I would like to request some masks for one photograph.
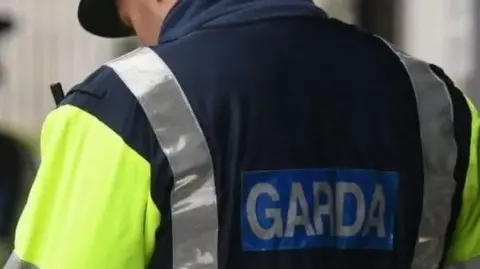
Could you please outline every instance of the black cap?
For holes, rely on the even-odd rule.
[[[79,21],[83,28],[89,32],[95,35],[108,38],[113,38],[126,37],[134,35],[134,30],[124,25],[119,16],[116,5],[116,0],[81,0],[78,9],[78,15]]]

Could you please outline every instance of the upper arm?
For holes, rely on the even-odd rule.
[[[457,161],[455,169],[456,189],[456,193],[453,199],[452,214],[452,218],[450,228],[452,229],[449,240],[450,244],[447,258],[451,262],[469,263],[474,260],[480,258],[480,176],[478,166],[478,159],[480,124],[480,116],[474,105],[465,94],[458,89],[450,78],[438,67],[431,65],[432,70],[447,86],[454,109],[454,132],[457,148]]]
[[[42,269],[57,268],[73,269],[78,268],[145,268],[153,251],[156,231],[160,221],[160,214],[151,196],[152,165],[142,150],[137,147],[127,136],[137,136],[136,131],[141,136],[143,130],[134,130],[133,125],[123,124],[121,128],[112,128],[114,124],[107,118],[116,117],[105,110],[92,114],[88,108],[97,108],[108,105],[95,99],[93,106],[89,106],[93,96],[78,92],[78,101],[73,105],[68,102],[51,113],[47,118],[44,124],[41,137],[41,152],[42,162],[17,228],[15,243],[15,257],[11,262],[32,264]],[[135,120],[137,116],[131,113],[117,121]],[[127,107],[122,110],[131,110],[127,103],[123,102]]]
[[[452,243],[449,253],[449,259],[458,262],[468,262],[472,260],[480,258],[480,177],[478,164],[480,123],[480,118],[477,110],[471,101],[466,96],[465,98],[470,116],[469,136],[466,142],[468,143],[468,155],[466,159],[466,168],[465,179],[462,193],[461,206],[456,223],[456,228],[453,234]]]

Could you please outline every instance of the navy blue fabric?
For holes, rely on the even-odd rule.
[[[404,67],[393,52],[379,39],[354,27],[326,17],[320,9],[314,9],[308,1],[285,0],[274,3],[268,0],[250,1],[180,1],[168,17],[162,35],[162,43],[154,49],[173,71],[191,104],[207,139],[212,154],[215,170],[219,218],[219,269],[269,268],[288,269],[315,269],[406,269],[411,265],[421,212],[423,186],[422,153],[414,91]],[[252,171],[306,169],[316,168],[359,169],[397,172],[399,179],[393,246],[392,250],[339,249],[334,247],[273,251],[246,251],[243,247],[241,231],[242,173]],[[158,245],[150,268],[172,268],[163,258],[171,246]],[[283,5],[295,5],[293,9],[283,9]]]
[[[172,70],[183,90],[206,137],[213,159],[219,216],[218,255],[218,269],[318,269],[410,269],[421,215],[423,187],[422,155],[415,95],[406,70],[395,54],[381,40],[362,30],[327,17],[325,13],[306,0],[180,0],[171,11],[163,26],[160,44],[153,48]],[[395,184],[383,182],[395,196],[389,214],[394,216],[394,224],[388,232],[393,238],[382,243],[386,248],[355,247],[352,242],[347,249],[334,244],[316,241],[307,248],[298,243],[295,249],[268,247],[247,249],[242,231],[242,208],[245,199],[242,195],[242,186],[249,186],[242,175],[272,170],[274,175],[285,175],[283,171],[370,171],[374,174],[386,175],[395,174]],[[135,98],[113,71],[103,66],[83,83],[74,88],[62,103],[76,106],[92,114],[117,133],[152,164],[152,196],[162,213],[162,224],[157,233],[156,246],[149,268],[172,269],[172,235],[170,193],[173,182],[172,172],[143,111]],[[455,128],[463,128],[471,120],[459,114],[466,113],[463,99],[453,93],[460,119]],[[457,179],[464,176],[465,164],[460,164],[456,172]],[[367,189],[374,189],[371,183],[357,182]],[[468,151],[458,149],[464,163]],[[457,130],[457,140],[469,135]],[[280,180],[275,183],[279,189],[287,189]],[[210,268],[206,265],[195,265],[191,268]],[[308,178],[309,182],[315,182],[316,178]],[[284,182],[295,182],[290,178]]]
[[[208,26],[216,25],[216,26],[235,23],[251,22],[256,20],[269,19],[276,17],[291,16],[327,16],[323,11],[315,6],[311,0],[207,0],[203,0],[199,1],[191,0],[179,0],[169,14],[163,24],[159,42],[163,43],[171,41]]]

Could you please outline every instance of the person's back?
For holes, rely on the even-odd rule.
[[[281,17],[253,23],[212,26],[156,50],[174,74],[186,96],[209,144],[215,173],[215,183],[219,206],[220,231],[219,236],[219,268],[319,268],[396,268],[408,268],[413,258],[422,211],[423,179],[422,155],[421,128],[445,128],[436,118],[450,108],[446,88],[427,67],[418,75],[439,88],[433,93],[416,93],[423,90],[410,82],[407,71],[394,51],[381,39],[335,20],[320,15],[303,17]],[[426,224],[434,240],[426,244],[442,245],[448,222],[447,213],[455,184],[453,177],[454,159],[438,160],[429,168],[443,175],[436,189],[425,189],[428,200],[424,213],[434,217]],[[445,143],[435,145],[451,152],[439,152],[447,157],[456,155],[451,121],[444,133],[434,133]],[[438,101],[442,103],[434,104],[426,122],[419,122],[416,105],[424,105]],[[189,225],[174,217],[172,224],[185,239]],[[440,247],[429,260],[432,264],[440,262],[443,253]],[[425,158],[438,158],[437,153],[425,151]],[[439,138],[424,136],[427,146]],[[179,264],[190,262],[179,255]],[[206,242],[201,239],[197,247],[201,249]]]
[[[475,161],[478,123],[475,110],[439,68],[414,59],[394,49],[380,38],[332,19],[306,1],[226,1],[179,1],[164,22],[159,45],[142,48],[107,64],[73,89],[46,124],[45,136],[61,137],[54,132],[60,122],[66,126],[83,126],[72,147],[79,150],[75,164],[67,164],[64,155],[75,154],[64,150],[50,158],[32,195],[40,200],[54,184],[60,186],[53,197],[69,197],[68,207],[56,203],[50,219],[68,219],[63,230],[29,222],[48,202],[27,205],[24,220],[19,226],[15,264],[22,260],[44,269],[60,264],[65,268],[107,268],[138,268],[145,264],[152,268],[262,269],[267,268],[290,269],[410,269],[444,268],[446,259],[464,262],[476,256],[475,236],[468,240],[466,235],[476,233],[475,217],[471,218],[471,201],[475,199],[476,164],[468,167],[469,158]],[[27,238],[36,236],[32,231],[49,237],[48,244],[29,247]],[[60,234],[75,234],[75,255],[61,259],[71,246]],[[95,198],[95,207],[83,208],[78,199],[86,194]],[[59,183],[72,169],[80,171],[69,178],[73,185]],[[461,198],[468,172],[472,191]],[[84,255],[94,239],[97,254]],[[95,163],[105,157],[105,173]],[[48,163],[55,163],[55,157],[61,164],[50,171]],[[130,231],[125,239],[115,240],[126,231]],[[56,183],[42,188],[47,180]],[[57,152],[52,145],[46,152]],[[89,151],[95,151],[90,158],[85,157]],[[100,147],[110,152],[103,156]],[[116,260],[106,259],[106,252]],[[108,225],[113,216],[116,224]]]

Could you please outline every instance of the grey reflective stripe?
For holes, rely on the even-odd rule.
[[[217,242],[218,222],[213,167],[210,151],[202,130],[183,91],[172,72],[159,56],[149,48],[140,48],[108,64],[117,74],[138,99],[146,114],[161,146],[168,160],[174,175],[175,189],[172,196],[173,214],[172,218],[173,240],[173,268],[179,268],[200,265],[204,268],[217,269]]]
[[[447,229],[450,220],[451,204],[455,189],[454,169],[456,164],[457,154],[457,147],[454,136],[453,113],[453,106],[445,83],[433,73],[428,64],[392,48],[403,63],[410,77],[415,92],[419,117],[423,153],[424,185],[422,214],[419,229],[419,238],[415,247],[414,258],[412,269],[434,269],[438,268],[445,250],[444,246]]]
[[[12,253],[7,262],[3,268],[4,269],[38,269],[40,268],[30,263],[23,261],[17,256],[15,252],[13,253]]]
[[[480,267],[480,257],[476,257],[472,259],[467,261],[461,262],[452,262],[447,264],[445,269],[479,269]]]

